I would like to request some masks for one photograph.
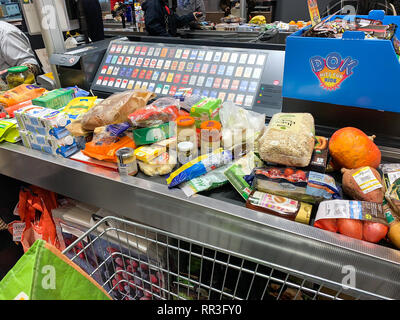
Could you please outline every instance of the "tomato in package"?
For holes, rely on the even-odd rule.
[[[160,107],[152,105],[149,105],[144,108],[137,110],[128,116],[134,127],[148,127],[162,124],[166,122],[175,121],[179,115],[179,111],[177,106],[173,105],[165,107]]]
[[[363,240],[368,242],[377,243],[385,238],[389,230],[389,228],[383,213],[383,208],[381,204],[362,201],[336,200],[321,202],[316,215],[314,226],[315,227],[329,231],[342,234],[355,239]]]

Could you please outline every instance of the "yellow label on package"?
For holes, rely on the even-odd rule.
[[[80,117],[82,115],[87,112],[94,106],[97,99],[97,97],[78,97],[70,101],[64,109],[63,112],[68,115],[70,119],[76,119]]]
[[[317,2],[317,0],[308,0],[308,5],[310,16],[312,23],[313,26],[321,22],[319,10]]]
[[[162,146],[152,145],[148,146],[143,146],[136,149],[134,153],[137,159],[146,163],[148,163],[152,160],[154,159],[158,156],[166,152],[166,147]]]
[[[359,186],[365,195],[366,194],[383,187],[379,181],[376,178],[372,171],[369,167],[364,167],[353,174],[353,177],[356,182]]]

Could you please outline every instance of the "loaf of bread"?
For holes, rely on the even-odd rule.
[[[141,108],[145,107],[149,101],[155,97],[154,93],[144,90],[130,90],[121,93],[117,93],[112,95],[91,109],[82,116],[82,128],[91,131],[98,127],[125,122],[128,121],[128,115]]]

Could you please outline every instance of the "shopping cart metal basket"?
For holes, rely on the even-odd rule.
[[[202,243],[134,222],[115,217],[106,217],[99,221],[91,228],[67,247],[63,253],[80,266],[106,290],[114,299],[121,300],[270,300],[323,300],[384,299],[384,297],[353,288],[347,288],[340,284],[281,266]]]

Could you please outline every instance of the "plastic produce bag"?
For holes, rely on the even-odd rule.
[[[362,201],[333,200],[331,201],[324,201],[320,203],[316,216],[314,226],[315,227],[333,232],[342,234],[353,238],[370,242],[377,243],[386,237],[389,227],[383,212],[383,208],[381,204]]]
[[[114,162],[116,163],[117,161],[116,153],[119,149],[127,147],[135,149],[136,147],[135,143],[131,137],[127,136],[120,137],[114,136],[109,132],[105,131],[101,133],[94,135],[93,140],[85,144],[85,149],[81,151],[85,155],[94,158],[98,160]]]
[[[222,140],[225,148],[229,148],[238,144],[248,142],[252,143],[258,139],[262,133],[265,127],[265,114],[261,114],[242,108],[231,102],[225,102],[219,111],[219,115],[222,126]]]
[[[7,274],[0,283],[0,300],[111,300],[111,298],[102,287],[77,265],[71,261],[56,248],[42,240],[37,240],[32,246],[20,259],[15,265]]]
[[[150,99],[154,98],[156,94],[143,90],[132,90],[114,94],[103,101],[91,109],[85,114],[82,117],[82,128],[88,130],[93,130],[98,127],[112,124],[116,124],[128,121],[128,115],[141,108],[145,107]]]
[[[309,165],[311,160],[312,154],[314,149],[315,139],[314,117],[308,113],[278,113],[273,116],[267,128],[259,142],[259,153],[262,159],[267,162],[289,166],[300,167],[305,167]]]
[[[179,110],[175,105],[171,105],[164,107],[160,107],[153,105],[149,105],[139,110],[137,110],[128,116],[131,122],[133,127],[147,127],[159,125],[171,121],[175,121],[179,114]]]

